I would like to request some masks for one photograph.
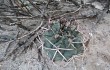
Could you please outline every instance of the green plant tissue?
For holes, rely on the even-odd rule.
[[[72,27],[64,27],[64,29],[62,29],[62,26],[61,28],[60,23],[56,22],[58,23],[53,23],[50,27],[50,29],[48,31],[44,32],[44,46],[45,51],[47,52],[49,58],[54,60],[55,61],[63,60],[65,56],[66,60],[67,59],[71,58],[73,55],[77,55],[78,54],[83,53],[84,50],[83,45],[81,41],[82,38],[80,37],[82,37],[80,33],[81,32],[76,31],[76,27],[74,26],[75,27],[70,26]],[[56,49],[56,47],[61,49],[58,50],[62,53],[60,54],[57,50],[57,52],[55,55],[56,50],[52,50],[52,49]],[[45,49],[45,48],[47,48],[49,49]],[[67,49],[72,49],[70,50]],[[69,41],[70,40],[72,41]]]

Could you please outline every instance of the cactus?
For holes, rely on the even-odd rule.
[[[64,27],[58,22],[56,22],[51,25],[49,30],[45,32],[44,33],[44,49],[47,53],[49,58],[54,61],[64,60],[68,60],[70,58],[74,55],[76,55],[82,53],[83,53],[84,50],[83,45],[81,41],[82,35],[81,36],[80,32],[76,31],[76,27],[72,25],[73,26],[66,27],[65,25]]]

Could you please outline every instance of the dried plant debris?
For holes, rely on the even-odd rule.
[[[99,5],[98,4],[93,1],[92,5],[95,7],[93,7],[85,4],[85,6],[84,7],[81,3],[81,6],[79,0],[75,1],[76,0],[65,0],[65,2],[62,2],[62,0],[44,0],[46,1],[40,0],[11,0],[4,2],[6,1],[2,0],[0,2],[0,31],[5,32],[0,34],[0,43],[3,42],[10,42],[10,43],[6,51],[6,55],[12,55],[12,54],[16,55],[20,54],[33,45],[34,40],[35,41],[38,36],[38,30],[34,30],[39,22],[36,21],[43,21],[46,22],[42,24],[45,25],[48,19],[55,20],[56,20],[58,16],[58,21],[59,19],[64,17],[71,18],[75,15],[75,19],[86,18],[92,18],[97,17],[100,13],[99,11],[100,11],[104,9],[106,7],[104,6],[107,1],[102,0],[104,1],[104,5],[103,2],[98,0]],[[82,40],[82,36],[80,32],[78,31],[76,26],[71,24],[68,26],[67,24],[67,26],[58,22],[54,22],[50,25],[50,29],[44,33],[44,48],[48,55],[51,60],[55,61],[62,60],[66,60],[66,61],[74,55],[80,54],[83,53],[84,50]],[[24,21],[27,21],[26,23],[22,22],[22,18],[17,18],[23,16],[35,18],[31,16],[36,16],[35,22],[28,22],[29,21],[31,21],[28,19]],[[26,33],[24,32],[31,32],[27,35],[24,35],[24,37],[21,37],[22,33]],[[21,38],[19,39],[16,38],[20,35]],[[46,20],[42,20],[42,18],[43,17],[46,17],[44,19]],[[108,1],[107,6],[109,6],[110,5]],[[5,34],[7,30],[7,32],[9,33]],[[99,6],[100,5],[101,8],[99,8]],[[98,8],[101,9],[99,10],[98,9]],[[16,23],[14,22],[17,21]],[[35,31],[30,31],[33,30]],[[17,33],[19,32],[20,34]],[[2,3],[3,1],[3,5]],[[80,5],[81,7],[79,7]],[[75,12],[76,14],[74,14]],[[42,17],[41,16],[42,15],[43,15]],[[19,23],[20,21],[21,23]],[[46,27],[45,29],[47,29]],[[18,28],[18,32],[17,30]],[[14,5],[11,5],[12,4]],[[52,18],[49,18],[50,17]],[[12,24],[14,25],[11,25]],[[12,28],[9,28],[10,27]],[[13,32],[14,31],[16,32]]]
[[[38,3],[36,1],[28,0],[16,0],[15,3],[16,5],[20,7],[20,9],[26,13],[31,16],[35,16],[41,13],[41,11],[39,7],[40,6],[35,5]]]
[[[44,33],[44,49],[47,53],[50,59],[54,61],[65,60],[66,60],[66,61],[74,55],[76,55],[82,53],[83,53],[84,50],[82,42],[82,35],[75,29],[77,28],[73,26],[75,25],[71,25],[67,27],[62,25],[58,22],[56,22],[51,25],[49,30]]]
[[[41,27],[45,26],[43,24],[42,22],[36,29],[31,31],[28,33],[24,35],[19,37],[20,38],[13,39],[15,40],[10,40],[10,38],[8,39],[11,41],[7,41],[9,42],[9,44],[7,48],[5,53],[5,57],[6,59],[10,57],[10,56],[14,59],[19,56],[23,53],[26,53],[28,49],[30,49],[34,46],[32,45],[36,43],[33,43],[37,40],[36,39],[40,34],[41,33],[42,33]]]
[[[24,53],[28,51],[27,50],[33,47],[33,42],[37,36],[37,34],[33,34],[32,36],[25,37],[19,40],[17,40],[13,41],[15,40],[11,41],[10,42],[6,50],[5,54],[5,58],[8,59],[10,56],[14,59]]]

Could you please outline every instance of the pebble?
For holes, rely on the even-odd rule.
[[[93,2],[92,4],[96,9],[103,10],[104,8],[100,2]]]

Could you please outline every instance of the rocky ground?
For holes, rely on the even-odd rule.
[[[110,38],[110,13],[107,13],[107,11],[109,10],[105,9],[105,3],[107,3],[103,0],[102,1],[98,0],[97,1],[88,0],[83,0],[84,2],[84,6],[82,7],[78,6],[73,3],[66,1],[68,2],[66,2],[62,0],[62,2],[57,1],[60,3],[58,5],[54,7],[54,2],[51,4],[49,4],[48,9],[46,9],[45,11],[44,6],[46,2],[44,0],[44,4],[40,6],[40,10],[44,9],[45,13],[43,13],[47,16],[48,13],[49,15],[49,17],[42,20],[41,18],[29,19],[14,19],[10,20],[9,18],[5,18],[1,17],[0,22],[0,70],[110,70],[110,49],[109,51],[110,42],[109,44]],[[72,20],[74,18],[77,23],[78,28],[77,28],[83,35],[84,44],[85,50],[83,54],[81,55],[77,55],[73,56],[69,62],[59,61],[55,63],[52,62],[52,61],[45,57],[40,57],[39,59],[39,51],[37,46],[35,45],[37,44],[39,47],[39,43],[33,43],[31,46],[31,42],[33,42],[33,38],[37,38],[36,34],[32,35],[32,37],[28,36],[21,38],[23,36],[31,32],[40,26],[41,21],[45,21],[43,23],[45,24],[50,23],[49,19],[53,20],[57,21],[62,18],[67,20],[68,21]],[[3,14],[10,14],[8,13],[0,12],[1,16],[3,16]],[[77,0],[78,4],[81,5],[80,0]],[[28,43],[22,44],[23,41]],[[17,24],[15,24],[19,22],[19,21],[22,23]],[[26,48],[27,49],[25,52],[23,50]],[[36,15],[40,16],[39,15],[38,12]],[[22,54],[20,54],[22,51],[24,52]],[[19,37],[20,39],[16,41]],[[16,48],[18,49],[16,51],[15,48]],[[28,46],[25,47],[25,44],[26,45]],[[18,25],[21,24],[23,25]],[[17,47],[22,47],[20,48]],[[12,51],[15,50],[14,52]],[[15,59],[13,58],[16,57]],[[69,15],[68,13],[69,11]]]

